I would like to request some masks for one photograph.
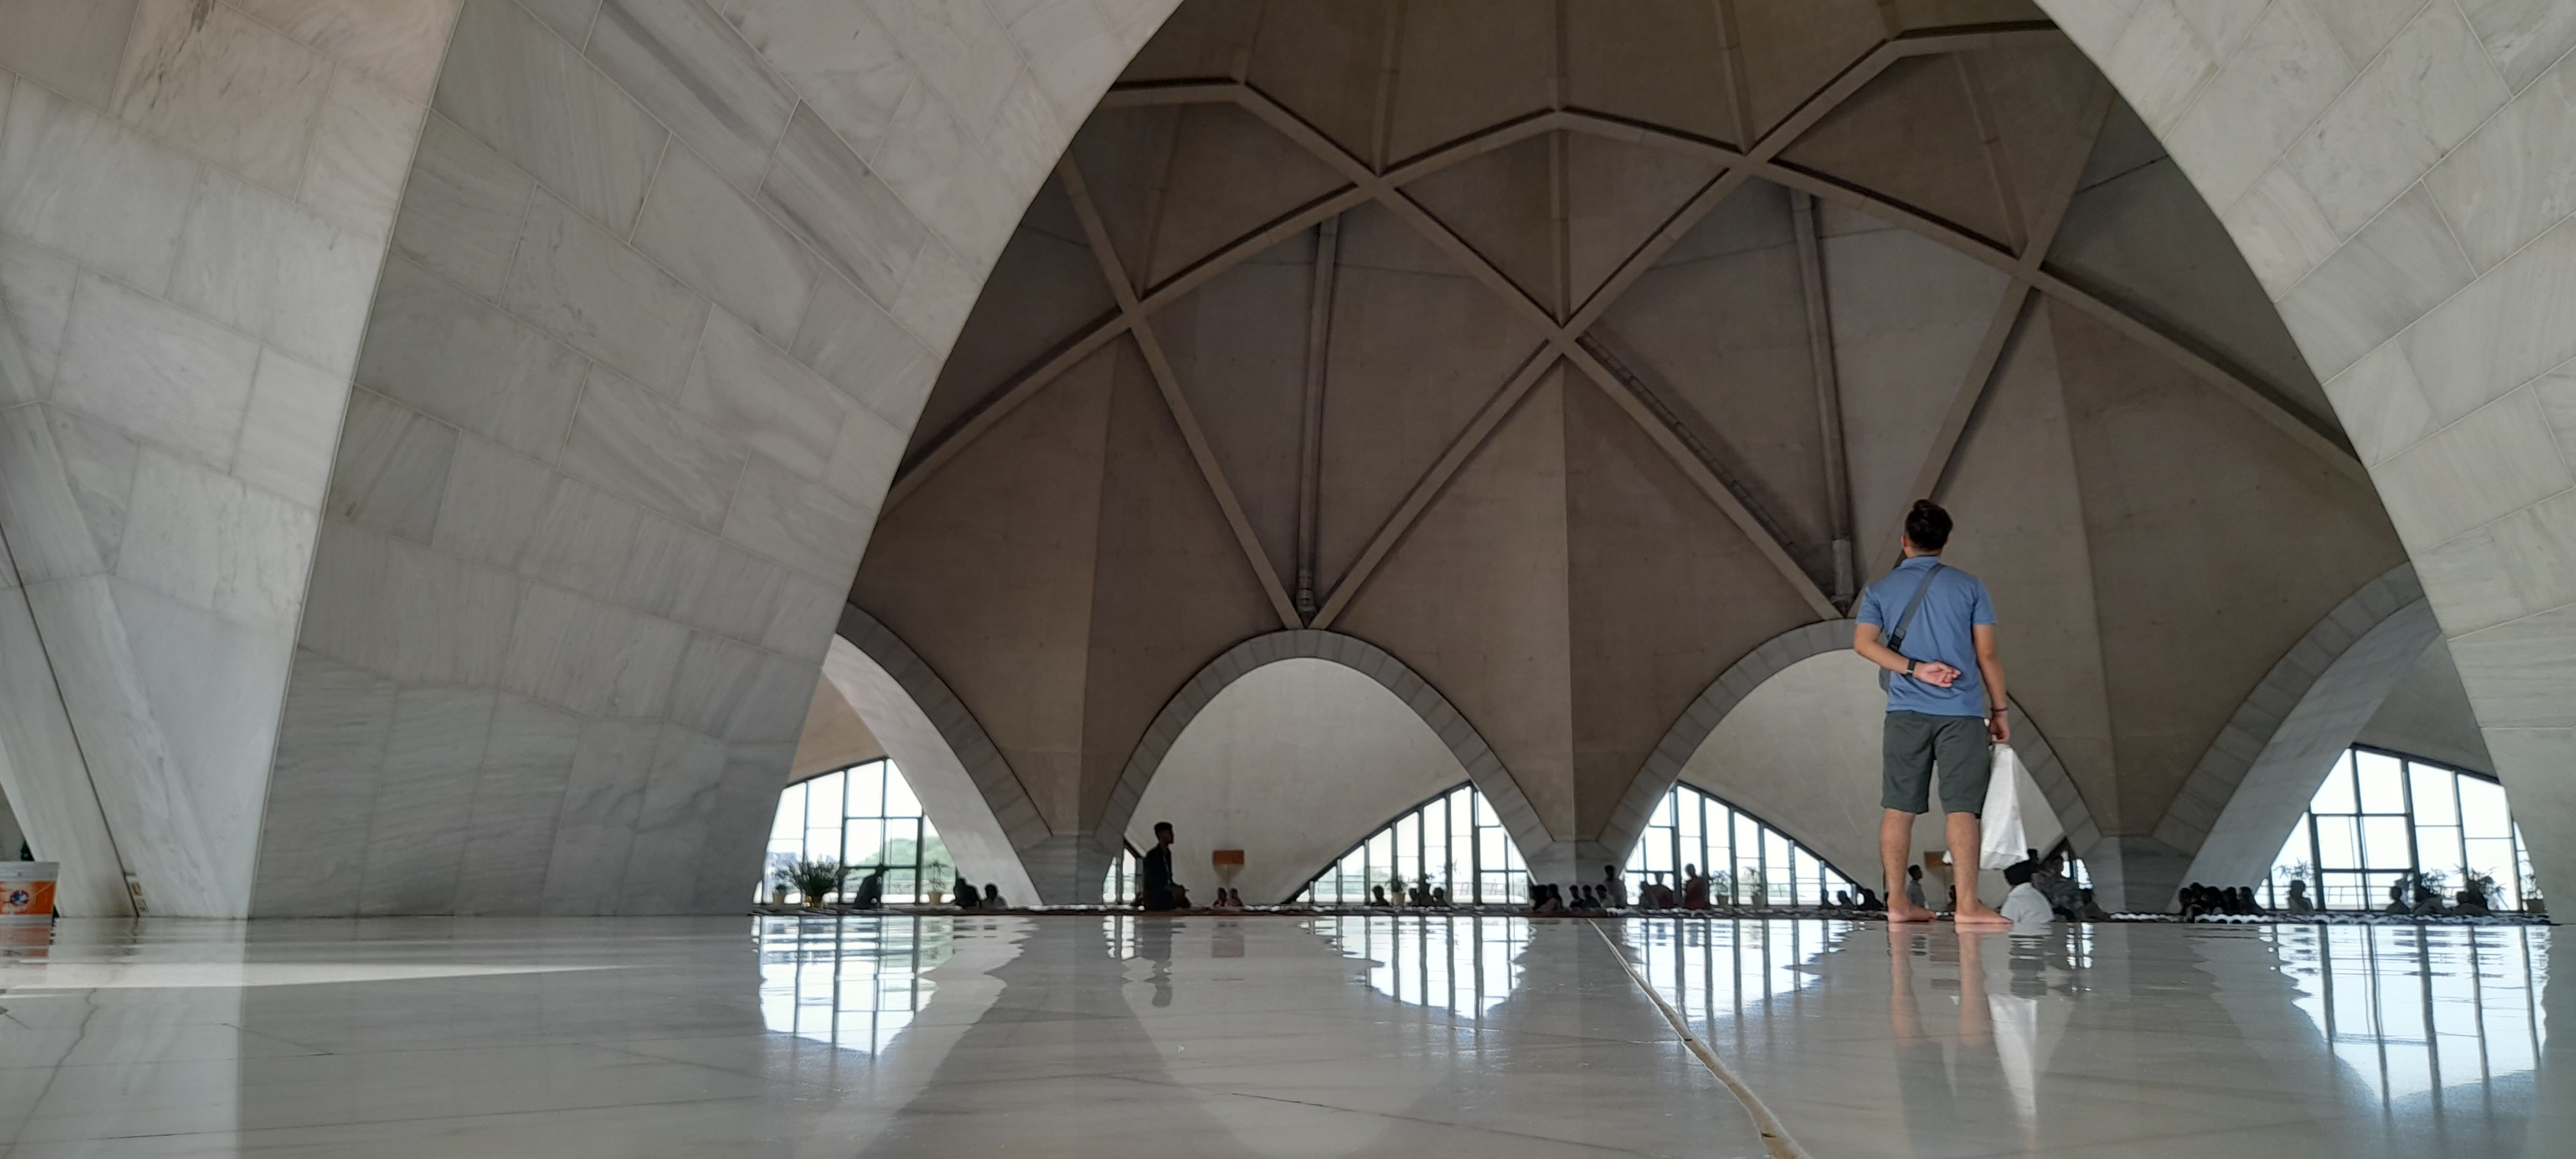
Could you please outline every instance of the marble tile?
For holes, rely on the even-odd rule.
[[[624,566],[632,557],[643,511],[633,504],[571,478],[556,476],[537,507],[533,531],[515,563],[518,570],[529,576],[601,598],[612,598],[625,586]]]
[[[328,517],[429,546],[440,523],[440,502],[450,480],[459,434],[455,428],[369,390],[359,389],[352,394],[329,485],[327,509]]]
[[[346,379],[320,371],[272,349],[262,352],[231,470],[235,477],[301,504],[317,508],[323,506],[334,453],[351,389]]]
[[[2260,7],[2234,3],[2229,0],[2174,0],[2173,5],[2180,18],[2194,30],[2216,60],[2223,62],[2231,61],[2245,46],[2265,12]]]
[[[814,4],[799,0],[731,0],[725,13],[749,44],[794,87],[812,109],[863,158],[872,154],[905,91],[916,83],[917,70],[862,4]]]
[[[2331,3],[2316,3],[2312,0],[2306,5],[2329,28],[2348,59],[2356,63],[2370,61],[2425,5],[2425,0],[2337,0]]]
[[[586,45],[603,0],[521,0],[521,6],[530,11],[577,49]]]
[[[1132,56],[1136,46],[1124,42],[1096,6],[1048,3],[1043,0],[1013,0],[992,5],[1030,66],[1030,80],[1060,109],[1058,134],[1078,124]]]
[[[2224,65],[2165,137],[2171,153],[2188,167],[2195,186],[2212,205],[2232,205],[2346,87],[2357,73],[2327,23],[2309,4],[2276,2],[2263,9],[2240,51]]]
[[[541,193],[532,207],[500,302],[504,307],[629,377],[667,394],[678,385],[708,308],[706,300],[561,202]]]
[[[196,189],[199,167],[188,159],[63,98],[23,81],[16,83],[0,133],[0,230],[28,239],[132,285],[156,292],[166,287],[178,252],[180,231]]]
[[[315,512],[211,470],[146,447],[138,461],[129,514],[116,563],[117,577],[240,623],[292,631],[298,617],[319,520]]]
[[[158,140],[168,142],[247,180],[285,196],[292,196],[301,175],[315,117],[324,99],[332,69],[329,59],[227,6],[198,4],[195,0],[139,0],[121,67],[113,107],[119,120]]]
[[[641,512],[626,564],[620,571],[620,581],[610,597],[613,601],[659,617],[691,622],[683,607],[704,589],[708,577],[716,571],[718,557],[734,551],[715,537],[650,510]]]
[[[901,460],[907,434],[867,409],[854,409],[844,424],[823,483],[850,501],[873,508],[880,504]]]
[[[523,697],[503,692],[498,698],[489,737],[476,781],[455,905],[459,913],[537,913],[540,907],[560,810],[582,731],[580,719]]]
[[[299,196],[302,205],[368,237],[384,238],[392,226],[425,115],[425,106],[396,94],[346,68],[336,70],[320,110]]]
[[[431,542],[437,549],[515,573],[538,530],[555,488],[573,482],[535,461],[478,436],[463,433],[457,440],[453,470],[448,471],[445,490],[438,503],[438,519]]]
[[[866,0],[872,14],[903,55],[918,68],[925,82],[936,89],[964,122],[978,131],[992,120],[1006,91],[1026,66],[1009,33],[982,0]]]
[[[27,405],[0,411],[0,534],[5,534],[16,567],[12,577],[21,583],[38,583],[77,576],[102,574],[109,568],[73,488],[44,406]],[[119,502],[112,513],[121,525],[123,503]]]
[[[2460,7],[2508,84],[2518,91],[2576,46],[2576,12],[2548,0],[2460,0]]]
[[[932,85],[917,85],[904,96],[882,145],[868,158],[868,166],[939,236],[960,252],[997,254],[1024,209],[1023,192],[1004,180],[1000,169],[985,151],[980,134],[969,133]]]
[[[136,0],[15,0],[0,6],[0,68],[17,73],[94,108],[106,109],[112,100],[129,28],[133,21]]]
[[[2316,201],[2339,234],[2350,236],[2507,101],[2507,90],[2454,6],[2432,5],[2405,27],[2285,156],[2283,163]]]
[[[67,322],[78,267],[66,258],[15,238],[0,234],[0,407],[41,400],[49,395]]]
[[[2444,428],[2379,464],[2374,471],[2391,521],[2410,548],[2435,545],[2459,533],[2576,486],[2532,391],[2518,390]]]
[[[637,249],[719,304],[744,318],[773,342],[783,345],[790,341],[807,306],[808,290],[819,266],[816,258],[797,238],[743,198],[684,147],[669,150],[646,201],[634,240]]]
[[[809,108],[799,108],[779,146],[760,191],[764,205],[812,244],[824,258],[876,301],[893,302],[929,232],[913,213]]]
[[[342,915],[356,913],[367,844],[367,825],[393,716],[395,682],[304,648],[297,648],[287,689],[262,836],[260,863],[251,911],[258,916]]]
[[[594,370],[559,463],[564,471],[709,531],[721,527],[744,462],[723,436],[670,403],[612,373]]]
[[[415,103],[427,103],[434,89],[440,60],[457,16],[460,0],[411,0],[393,5],[370,0],[237,0],[235,7],[345,66],[353,68]]]
[[[2099,56],[2105,74],[2118,79],[2124,97],[2148,125],[2161,131],[2172,127],[2221,61],[2170,0],[2145,0],[2122,28],[2107,57]]]
[[[2487,270],[2576,209],[2576,118],[2576,64],[2563,63],[2544,74],[2450,154],[2424,180],[2478,270]]]
[[[893,317],[936,351],[949,351],[982,289],[983,276],[935,240],[924,245],[905,278],[902,290],[890,309]]]
[[[345,374],[353,367],[364,332],[369,292],[376,280],[381,243],[339,227],[278,196],[219,175],[209,175],[189,213],[170,287],[170,301],[228,326],[253,335],[327,371]]]
[[[530,585],[521,602],[501,686],[587,717],[655,716],[663,712],[688,633],[681,626],[546,585]]]
[[[2561,304],[2576,297],[2576,221],[2556,227],[2425,315],[2398,338],[2410,362],[2418,368],[2439,367],[2441,372],[2422,379],[2426,399],[2439,423],[2459,418],[2576,355],[2576,334],[2552,323]]]
[[[2436,423],[2421,385],[2400,344],[2389,343],[2376,350],[2324,384],[2324,388],[2347,435],[2365,464],[2375,465],[2430,433]]]
[[[722,537],[828,583],[852,575],[875,517],[875,508],[850,502],[821,484],[805,480],[757,457],[748,462],[723,524]]]
[[[765,847],[795,755],[794,743],[766,745],[736,744],[729,746],[726,765],[706,820],[706,835],[700,858],[708,868],[698,874],[693,895],[683,912],[703,914],[725,912],[734,906],[744,883],[741,876],[718,867],[765,863]]]
[[[33,844],[39,857],[64,865],[57,887],[58,912],[81,917],[124,915],[130,912],[120,863],[60,697],[60,689],[13,569],[0,576],[7,598],[0,598],[0,793],[7,795],[17,823],[36,834]],[[0,545],[0,570],[11,568],[5,546]]]
[[[60,407],[46,407],[43,412],[76,512],[87,528],[101,564],[110,571],[116,567],[132,505],[134,484],[144,443],[106,423]]]
[[[499,685],[501,681],[524,583],[509,574],[334,520],[322,525],[299,642],[329,656],[410,684]]]
[[[622,234],[629,228],[669,133],[560,38],[549,34],[526,11],[508,0],[466,0],[440,77],[433,108],[525,170],[586,215]]]
[[[218,862],[216,839],[203,825],[183,779],[179,778],[144,685],[110,579],[87,577],[26,586],[27,608],[37,624],[104,818],[118,838],[122,864],[145,886],[145,909],[174,914],[231,916],[208,871]]]
[[[708,821],[726,766],[727,747],[721,741],[666,722],[657,740],[652,767],[641,799],[618,900],[619,914],[662,914],[686,912],[694,903],[699,875],[708,871],[699,861]]]
[[[798,96],[768,70],[759,56],[706,0],[606,0],[593,26],[584,54],[641,103],[729,183],[746,191],[758,187],[770,153],[798,102]]]
[[[652,720],[596,720],[584,724],[565,791],[543,889],[543,911],[552,915],[593,915],[614,913],[662,723]]]
[[[485,297],[497,298],[504,287],[535,189],[535,180],[446,119],[433,114],[426,123],[393,230],[393,251]]]
[[[985,148],[1000,173],[1002,191],[1020,206],[1045,183],[1068,144],[1068,129],[1079,128],[1079,118],[1072,116],[1047,95],[1034,76],[1025,76],[1012,88],[985,138]]]
[[[2334,377],[2469,283],[2476,275],[2423,184],[2416,185],[2379,214],[2335,254],[2278,300],[2283,320],[2320,378]]]
[[[258,343],[93,274],[84,274],[76,290],[53,395],[56,401],[212,465],[228,465],[233,458],[259,355]]]
[[[809,480],[825,477],[846,417],[860,410],[830,384],[726,311],[712,311],[700,347],[678,396],[682,406],[738,446],[759,454]]]
[[[762,639],[793,574],[775,563],[737,547],[719,542],[697,587],[681,594],[682,607],[677,618],[688,625],[746,642]]]
[[[769,621],[761,635],[760,644],[771,651],[800,660],[820,662],[829,648],[841,610],[847,598],[847,589],[788,574],[781,586]]]
[[[435,687],[402,689],[397,695],[376,797],[371,811],[359,915],[438,913],[452,911],[476,782],[495,707],[495,694],[489,690]]]
[[[250,624],[177,601],[120,579],[108,585],[150,713],[164,743],[170,784],[161,794],[184,794],[206,837],[206,862],[192,868],[212,906],[202,902],[180,909],[165,883],[158,883],[166,912],[213,916],[245,915],[253,885],[256,841],[276,743],[276,730],[293,655],[292,623]]]
[[[837,276],[819,278],[806,314],[799,327],[792,349],[798,359],[823,374],[851,398],[897,429],[910,430],[940,366],[938,357],[874,301]]]
[[[756,648],[704,633],[691,633],[679,665],[671,693],[669,713],[671,720],[705,735],[731,739],[750,739],[734,737],[736,718],[753,696],[769,655]]]
[[[2576,686],[2566,681],[2559,669],[2572,646],[2576,648],[2576,607],[2561,607],[2449,639],[2449,647],[2467,686],[2475,691],[2479,722],[2485,728],[2564,727],[2576,718]]]
[[[2576,604],[2576,493],[2560,493],[2512,513],[2488,525],[2493,560],[2512,591],[2519,609],[2527,612]]]
[[[356,374],[358,383],[525,454],[552,461],[569,429],[588,363],[576,352],[506,313],[480,301],[415,264],[391,257],[376,294]]]

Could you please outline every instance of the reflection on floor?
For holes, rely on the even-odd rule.
[[[1765,1155],[1748,1115],[1693,1057],[1591,925],[1563,922],[1092,917],[561,921],[463,920],[118,924],[67,922],[49,960],[0,964],[0,1155],[15,1159],[79,1156],[982,1156]]]
[[[2058,925],[2046,936],[1961,935],[1951,928],[1750,921],[1705,923],[1627,922],[1623,938],[1654,985],[1816,1156],[2160,1155],[2255,1156],[2576,1156],[2576,1050],[2549,1050],[2546,1013],[2550,928]]]
[[[2576,1051],[2548,1035],[2550,929],[2061,926],[2041,938],[1816,921],[1588,921],[1441,917],[924,918],[67,924],[49,960],[0,964],[0,1156],[1165,1155],[1222,1156],[1765,1154],[1748,1115],[1702,1067],[1618,960],[1621,952],[1815,1156],[2562,1156],[2576,1153]]]

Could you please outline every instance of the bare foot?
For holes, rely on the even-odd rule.
[[[1891,923],[1927,923],[1936,920],[1936,914],[1901,898],[1890,899],[1886,919]]]
[[[1956,925],[1966,927],[2009,928],[2012,922],[1996,911],[1978,902],[1969,902],[1961,905],[1954,916]]]

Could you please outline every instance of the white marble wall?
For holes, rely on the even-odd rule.
[[[129,873],[151,913],[237,915],[248,910],[270,755],[331,459],[367,304],[454,9],[452,0],[8,0],[0,5],[0,528],[13,559],[0,600],[0,777],[42,855],[64,861],[67,912],[123,912]]]
[[[284,710],[253,910],[265,914],[468,912],[669,913],[729,907],[749,886],[841,603],[924,394],[1003,243],[1067,139],[1172,0],[875,0],[463,0],[359,349]]]
[[[2576,0],[2277,0],[2201,5],[2168,0],[2040,0],[2145,117],[2226,224],[2320,376],[2411,554],[2546,882],[2576,887],[2576,469],[2576,327],[2576,220]]]

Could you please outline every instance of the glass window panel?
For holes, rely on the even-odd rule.
[[[836,772],[819,777],[808,783],[811,795],[808,802],[809,827],[818,827],[827,823],[827,819],[843,816],[847,777],[845,772]]]
[[[2361,811],[2367,813],[2402,813],[2406,811],[2403,763],[2396,758],[2378,753],[2354,750]]]
[[[2285,841],[2275,861],[2275,877],[2283,882],[2285,888],[2292,869],[2310,865],[2316,855],[2310,839],[2310,819],[2303,814]]]
[[[2408,762],[2414,816],[2419,826],[2459,825],[2458,806],[2453,787],[2459,777],[2439,767]]]
[[[2320,787],[2311,804],[2312,811],[2318,813],[2349,813],[2358,811],[2358,799],[2353,788],[2353,763],[2351,750],[2346,750]]]
[[[2472,839],[2509,837],[2511,825],[2504,789],[2497,783],[2474,777],[2461,777],[2457,785],[2466,836]]]
[[[2314,817],[2320,868],[2329,870],[2358,869],[2362,866],[2357,820],[2348,816],[2330,816],[2321,814]]]
[[[2406,819],[2402,816],[2366,815],[2360,818],[2365,868],[2376,870],[2400,870],[2414,867]]]
[[[2438,872],[2444,875],[2446,893],[2456,893],[2462,886],[2461,869],[2467,863],[2460,830],[2455,826],[2419,826],[2416,831],[2419,867],[2427,872]]]
[[[885,776],[885,813],[890,816],[921,816],[924,810],[904,779],[889,761],[882,766],[891,775]]]

